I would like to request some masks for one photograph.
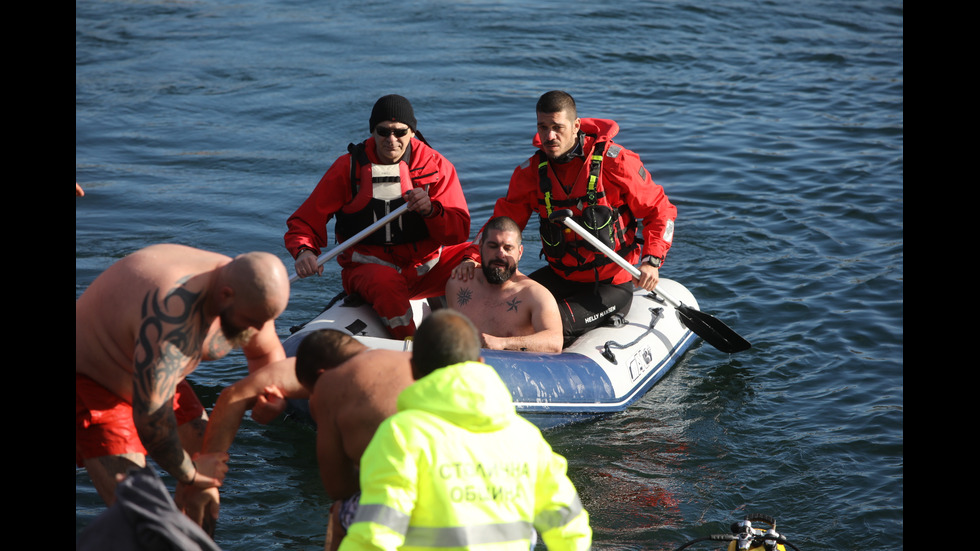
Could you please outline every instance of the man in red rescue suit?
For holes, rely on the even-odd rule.
[[[417,123],[412,106],[406,98],[398,95],[387,95],[376,101],[370,119],[371,137],[361,144],[348,146],[348,153],[339,157],[323,176],[310,196],[287,221],[288,230],[284,238],[286,247],[295,259],[296,274],[301,278],[322,273],[323,267],[316,264],[322,247],[328,246],[326,225],[331,217],[336,217],[335,235],[338,242],[355,235],[403,204],[408,202],[408,211],[338,256],[344,290],[349,294],[356,293],[372,305],[394,338],[402,339],[413,335],[416,329],[409,300],[442,295],[451,270],[460,261],[469,234],[470,216],[455,168],[446,158],[429,146],[416,130]]]
[[[533,143],[540,150],[514,170],[506,196],[496,202],[492,217],[509,216],[523,228],[536,211],[539,216],[543,251],[549,265],[528,275],[553,291],[561,312],[565,347],[589,329],[607,322],[609,316],[628,313],[631,303],[634,285],[650,291],[658,284],[659,272],[672,241],[676,209],[667,198],[662,187],[654,183],[637,154],[612,141],[620,127],[613,120],[578,118],[575,100],[563,90],[543,94],[536,105],[537,131]],[[640,279],[636,279],[568,228],[547,220],[554,210],[571,209],[575,220],[632,264],[639,262]],[[466,260],[455,274],[465,280],[474,263]],[[478,254],[471,248],[465,255],[474,262]],[[637,221],[642,221],[642,240],[637,237]]]

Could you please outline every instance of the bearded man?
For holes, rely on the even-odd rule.
[[[562,322],[555,299],[548,289],[519,271],[518,265],[523,252],[521,228],[509,217],[497,217],[488,222],[481,234],[480,245],[482,270],[476,270],[472,279],[452,278],[446,284],[446,299],[448,306],[464,314],[474,322],[481,334],[481,345],[485,348],[501,350],[515,350],[559,353],[563,347]]]

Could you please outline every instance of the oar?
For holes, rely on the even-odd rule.
[[[333,249],[320,255],[317,260],[317,267],[321,266],[330,260],[339,255],[348,248],[359,242],[382,227],[406,212],[409,204],[405,203],[370,226],[362,230]],[[293,274],[290,278],[290,283],[294,282],[299,279],[298,274]]]
[[[751,347],[750,343],[721,321],[711,315],[686,305],[671,296],[660,288],[656,288],[652,291],[660,296],[675,309],[681,322],[693,332],[701,337],[711,345],[726,353],[733,353],[742,351]],[[562,223],[575,232],[636,278],[640,277],[640,271],[603,243],[572,219],[570,210],[554,211],[549,218],[552,222]]]

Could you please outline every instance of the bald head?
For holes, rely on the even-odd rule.
[[[234,293],[236,302],[241,301],[241,307],[262,309],[269,320],[278,317],[286,308],[289,298],[289,281],[286,268],[277,256],[264,252],[250,252],[238,256],[222,268],[222,284],[229,286]]]
[[[414,337],[413,351],[411,360],[414,378],[419,379],[439,368],[468,361],[480,361],[480,336],[472,322],[465,316],[457,311],[449,309],[441,309],[430,314],[419,326]]]

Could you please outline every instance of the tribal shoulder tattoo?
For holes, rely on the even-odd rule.
[[[134,380],[133,399],[134,413],[146,415],[144,423],[137,422],[144,445],[160,466],[169,471],[180,466],[184,459],[184,453],[176,433],[176,424],[170,402],[173,398],[173,391],[189,361],[200,361],[207,330],[204,323],[202,292],[190,292],[183,285],[188,278],[184,278],[161,298],[159,290],[148,292],[144,298],[141,311],[142,321],[138,332],[134,355]]]

